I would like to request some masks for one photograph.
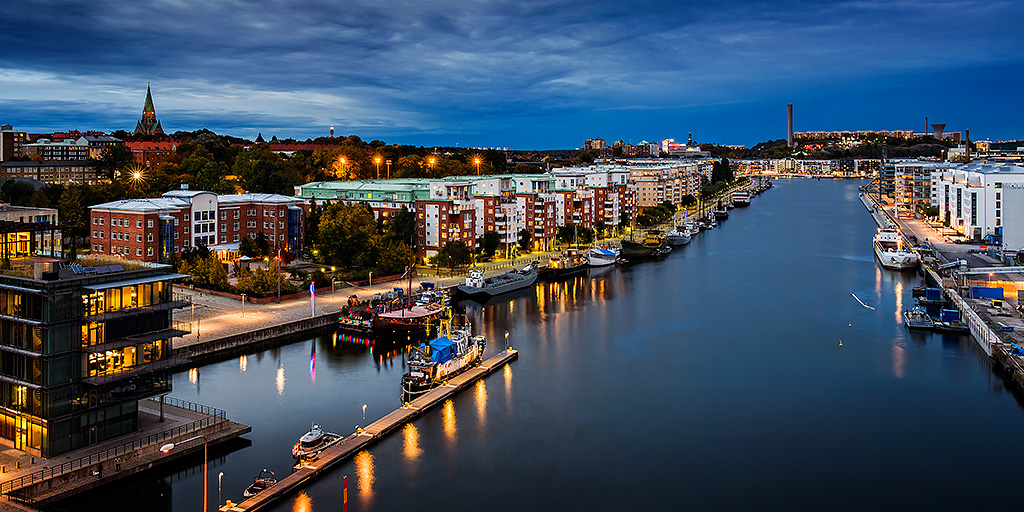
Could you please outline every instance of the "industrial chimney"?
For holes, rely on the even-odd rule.
[[[793,126],[793,104],[788,104],[787,108],[788,114],[788,123],[787,142],[787,146],[791,148],[794,147]]]
[[[943,135],[946,124],[944,123],[938,124],[940,123],[935,123],[931,125],[933,131],[933,135],[936,139],[941,140],[943,139]]]

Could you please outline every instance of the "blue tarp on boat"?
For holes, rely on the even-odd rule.
[[[594,250],[599,253],[606,256],[614,256],[614,252],[607,249],[601,248],[595,248]]]
[[[925,298],[930,301],[938,301],[942,300],[942,290],[939,288],[927,288]]]
[[[450,360],[454,357],[454,343],[448,337],[442,337],[430,341],[429,344],[431,348],[431,361],[438,364],[442,364]]]
[[[941,314],[940,321],[947,322],[956,321],[960,321],[960,313],[958,310],[954,310],[942,309]]]

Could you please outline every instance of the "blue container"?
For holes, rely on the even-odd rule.
[[[925,298],[930,301],[938,301],[942,300],[942,290],[939,288],[927,288],[925,291]]]
[[[940,321],[947,322],[960,322],[960,314],[958,310],[942,309],[940,317]]]
[[[1004,290],[1000,287],[992,287],[972,286],[970,289],[970,296],[974,298],[987,299],[1004,299]]]

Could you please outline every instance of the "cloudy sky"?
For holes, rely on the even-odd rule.
[[[748,145],[785,136],[785,104],[795,103],[796,130],[881,129],[924,129],[924,116],[953,130],[972,129],[972,139],[1024,138],[1022,83],[1024,79],[1024,1],[918,0],[647,1],[303,0],[22,0],[0,2],[0,122],[31,133],[75,129],[133,129],[142,107],[147,82],[151,82],[158,116],[167,131],[204,128],[241,137],[317,137],[334,124],[337,132],[399,143],[535,149],[579,147],[588,136],[631,141],[685,138],[690,130],[698,141]]]

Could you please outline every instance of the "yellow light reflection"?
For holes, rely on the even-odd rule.
[[[312,501],[310,497],[304,490],[297,495],[295,500],[293,504],[293,512],[312,512]]]
[[[896,292],[896,301],[895,320],[897,324],[902,323],[902,313],[903,305],[902,307],[903,295],[903,284],[900,280],[896,284],[895,294]]]
[[[422,451],[419,447],[419,436],[418,431],[414,425],[408,422],[403,429],[404,442],[403,447],[403,453],[406,459],[411,462],[417,460],[422,453]]]
[[[506,364],[503,373],[505,388],[505,392],[506,406],[507,410],[511,411],[511,401],[512,379],[512,371],[510,365]]]
[[[247,367],[247,357],[246,355],[242,355],[239,359],[239,366],[240,372],[244,373],[246,371]]]
[[[356,472],[358,479],[358,488],[361,499],[368,500],[372,498],[373,494],[372,488],[374,481],[374,463],[372,454],[365,450],[360,452],[355,456],[354,460],[356,467]]]
[[[198,383],[198,377],[199,373],[197,368],[191,368],[188,372],[188,379],[190,383],[194,386]]]
[[[905,352],[903,348],[897,345],[893,345],[892,350],[892,371],[894,376],[899,379],[904,378],[905,372]]]
[[[477,407],[478,421],[481,426],[486,426],[487,392],[486,387],[483,380],[479,380],[475,387],[475,402]]]
[[[279,396],[283,395],[285,384],[285,378],[283,365],[280,365],[276,373],[276,377],[275,381],[277,390]]]
[[[455,415],[454,404],[450,399],[445,402],[442,411],[443,428],[446,438],[450,441],[454,441],[457,433],[456,419]]]

